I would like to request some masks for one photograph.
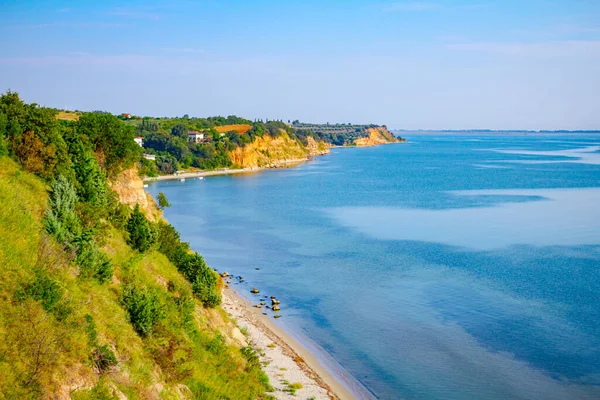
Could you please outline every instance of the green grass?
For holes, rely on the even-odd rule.
[[[285,380],[283,380],[283,382],[286,386],[287,387],[283,390],[286,391],[293,395],[296,395],[297,390],[304,388],[302,387],[304,386],[300,383],[290,383],[289,381]]]
[[[267,398],[268,380],[258,364],[251,362],[227,336],[233,325],[226,317],[222,309],[206,309],[193,297],[191,285],[162,254],[154,250],[141,255],[127,246],[122,232],[114,228],[106,229],[102,250],[110,257],[115,268],[113,280],[101,285],[97,280],[81,278],[70,254],[44,232],[41,220],[44,214],[47,196],[45,183],[23,170],[5,156],[0,158],[0,297],[0,398],[22,398],[55,397],[60,393],[69,393],[68,385],[78,382],[85,383],[84,387],[70,394],[75,399],[110,398],[118,391],[132,399],[155,398],[177,398],[194,395],[204,399],[258,399]],[[156,294],[164,316],[155,326],[151,334],[143,338],[134,331],[121,300],[122,289],[126,282],[148,288]],[[104,346],[114,352],[118,363],[107,373],[98,372],[91,359],[95,346]],[[91,316],[96,334],[94,346],[90,342],[87,313]],[[40,343],[43,350],[39,358],[34,346]]]

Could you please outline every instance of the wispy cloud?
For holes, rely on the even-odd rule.
[[[437,10],[443,7],[440,4],[428,2],[416,1],[406,1],[404,2],[396,2],[388,4],[384,7],[384,11],[396,11],[417,12]]]
[[[448,44],[446,47],[452,50],[460,51],[481,52],[507,56],[528,57],[576,57],[593,58],[600,57],[600,41],[553,41],[555,42],[537,43],[502,43],[498,42],[476,43]]]
[[[491,4],[485,3],[475,3],[473,4],[469,4],[463,5],[464,8],[469,9],[481,9],[486,8]]]
[[[172,52],[193,53],[202,53],[205,51],[204,50],[196,48],[173,48],[169,47],[167,48],[162,48],[158,49],[161,51]]]
[[[464,43],[469,41],[470,40],[467,36],[461,35],[443,34],[445,35],[439,35],[435,37],[438,40],[447,43]]]
[[[158,12],[146,11],[143,9],[134,9],[116,8],[116,9],[106,12],[107,15],[119,16],[120,17],[135,19],[159,20],[161,16]]]
[[[21,29],[53,28],[67,27],[72,28],[111,28],[128,26],[131,24],[121,23],[95,22],[81,22],[77,23],[61,22],[53,22],[51,23],[29,24],[13,25],[9,25],[8,28]]]
[[[559,25],[555,28],[557,32],[570,33],[600,33],[600,26],[584,26],[569,24],[565,24],[563,25]]]
[[[518,29],[512,30],[512,33],[526,35],[536,35],[541,37],[573,35],[600,33],[600,26],[596,25],[563,24],[558,24],[550,27],[535,29]]]
[[[46,65],[91,65],[114,66],[125,66],[134,67],[157,59],[150,56],[134,55],[97,55],[81,52],[72,52],[67,56],[28,57],[0,57],[0,64],[27,65],[43,66]]]

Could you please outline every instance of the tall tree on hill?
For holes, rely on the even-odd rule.
[[[82,135],[86,135],[93,150],[98,158],[100,165],[105,168],[109,176],[114,175],[122,169],[130,167],[133,163],[138,161],[141,156],[141,147],[136,144],[134,140],[134,135],[135,127],[127,125],[121,121],[115,116],[110,114],[84,113],[77,123],[77,132]]]
[[[188,127],[182,124],[177,124],[179,125],[175,125],[171,130],[171,135],[176,136],[183,138],[187,140],[188,135],[189,131]]]
[[[163,209],[171,206],[171,204],[168,200],[166,196],[163,192],[159,192],[158,197],[158,204],[160,209]]]
[[[77,190],[77,194],[82,201],[94,204],[100,206],[105,206],[107,201],[107,193],[108,189],[107,184],[101,169],[91,151],[86,151],[80,139],[69,145],[72,160],[73,162],[72,167],[75,173],[75,177],[78,183]]]
[[[140,209],[139,204],[136,205],[127,223],[127,230],[129,234],[128,243],[133,248],[141,252],[145,252],[150,248],[154,241],[154,236],[152,230],[148,221]]]
[[[69,160],[65,143],[61,135],[59,126],[56,117],[56,110],[40,107],[36,104],[25,104],[15,92],[8,92],[0,97],[0,113],[6,115],[6,126],[4,130],[12,156],[26,169],[49,181],[60,174],[69,175]]]

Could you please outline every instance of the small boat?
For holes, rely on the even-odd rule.
[[[205,178],[201,176],[197,178],[199,179],[197,180],[202,180]]]
[[[148,184],[144,184],[143,186],[144,188],[148,188],[150,186]]]
[[[180,182],[184,182],[185,180],[185,178],[180,178],[179,180]]]

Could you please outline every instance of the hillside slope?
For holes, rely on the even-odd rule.
[[[205,309],[192,295],[192,286],[164,255],[154,249],[142,254],[130,248],[119,229],[108,227],[102,249],[111,259],[114,266],[114,276],[110,282],[102,284],[92,279],[81,279],[69,253],[45,232],[42,221],[47,201],[46,186],[40,179],[22,170],[10,159],[0,156],[0,267],[2,271],[0,285],[0,398],[71,398],[88,399],[121,397],[134,398],[262,398],[268,385],[260,368],[249,355],[239,350],[246,344],[237,330],[220,309]],[[125,285],[133,282],[158,298],[164,317],[150,336],[141,336],[134,330],[122,302],[122,295]],[[101,361],[109,349],[116,357],[114,365],[103,366]]]

